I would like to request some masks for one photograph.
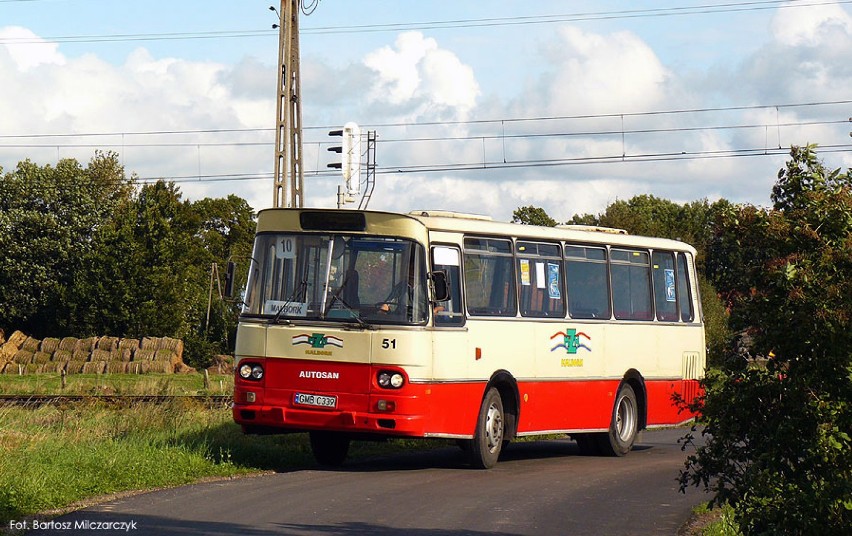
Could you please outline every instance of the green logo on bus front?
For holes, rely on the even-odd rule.
[[[314,348],[323,348],[327,345],[335,346],[341,348],[343,347],[343,341],[337,337],[331,336],[327,336],[321,333],[315,333],[311,334],[302,334],[292,337],[292,345],[303,344],[307,344]]]

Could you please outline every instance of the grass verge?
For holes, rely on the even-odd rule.
[[[0,407],[0,532],[9,527],[11,520],[23,520],[42,512],[64,508],[92,498],[134,490],[144,490],[185,484],[213,477],[230,477],[265,471],[284,471],[316,466],[305,434],[273,436],[245,436],[233,422],[229,409],[208,409],[193,401],[180,399],[164,405],[143,404],[133,408],[115,408],[94,403],[87,406],[47,406],[36,409]],[[411,448],[409,444],[391,444],[387,446],[356,442],[350,455],[355,458]]]
[[[731,507],[725,506],[719,508],[709,509],[707,502],[694,507],[692,517],[678,533],[679,536],[743,536],[733,518],[733,511]]]
[[[66,376],[66,385],[63,390],[61,374],[55,373],[26,375],[0,374],[0,394],[46,394],[91,395],[101,394],[116,395],[217,395],[233,393],[233,375],[210,375],[208,388],[204,386],[204,377],[201,373],[181,374],[74,374]]]

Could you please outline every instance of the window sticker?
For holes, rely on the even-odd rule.
[[[665,293],[667,302],[676,302],[675,279],[675,275],[673,269],[664,269],[665,279]]]
[[[435,265],[450,266],[459,266],[460,264],[458,250],[452,248],[442,247],[435,247],[433,250],[433,262]]]
[[[292,236],[281,236],[275,243],[276,248],[275,251],[276,258],[281,259],[294,259],[296,252],[296,237]]]
[[[559,280],[559,264],[555,263],[547,263],[547,285],[549,297],[552,299],[561,299]]]
[[[536,273],[536,286],[540,289],[544,289],[546,285],[545,282],[545,267],[544,263],[537,262],[535,263]]]
[[[264,307],[263,314],[270,315],[274,315],[283,309],[285,310],[280,313],[285,316],[303,317],[307,317],[307,303],[281,301],[279,300],[266,300],[264,303]]]
[[[519,259],[520,267],[521,284],[524,286],[530,286],[530,271],[529,260],[525,259]]]

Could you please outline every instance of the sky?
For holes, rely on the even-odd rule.
[[[314,0],[313,10],[300,15],[304,190],[304,206],[335,208],[341,176],[326,166],[338,158],[327,149],[338,142],[327,133],[351,121],[377,134],[375,187],[369,209],[402,212],[425,209],[462,211],[509,221],[515,208],[531,205],[543,208],[556,220],[566,221],[576,214],[599,214],[610,203],[646,193],[681,204],[704,199],[769,206],[771,189],[792,145],[819,144],[819,156],[830,169],[852,166],[852,1],[660,0],[552,0],[545,2],[498,0]],[[100,150],[117,152],[126,172],[141,181],[174,180],[187,200],[238,194],[256,210],[272,207],[278,60],[277,16],[267,1],[0,0],[0,168],[8,173],[26,158],[40,165],[55,165],[59,159],[74,158],[84,165]]]

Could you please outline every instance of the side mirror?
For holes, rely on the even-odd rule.
[[[450,299],[449,288],[447,279],[447,275],[445,271],[435,271],[430,274],[431,285],[432,283],[433,297],[434,301],[446,301]]]
[[[228,261],[227,268],[225,276],[224,295],[227,298],[233,298],[234,294],[235,270],[235,266],[236,266],[234,262]]]

